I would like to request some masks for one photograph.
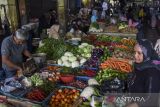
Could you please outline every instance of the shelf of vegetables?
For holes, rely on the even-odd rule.
[[[80,44],[75,46],[65,42],[65,40],[56,40],[51,38],[43,40],[41,46],[37,50],[37,52],[47,53],[47,60],[54,60],[55,63],[51,63],[49,64],[38,72],[27,78],[31,83],[30,90],[27,91],[20,99],[44,105],[49,105],[49,107],[55,106],[60,107],[63,105],[69,107],[73,104],[76,99],[80,97],[81,91],[85,90],[88,85],[95,83],[99,86],[94,88],[97,92],[93,95],[103,96],[105,93],[115,91],[120,92],[125,91],[125,84],[128,74],[132,72],[133,52],[133,48],[137,41],[133,39],[128,39],[121,37],[108,36],[103,34],[104,35],[94,36],[94,43],[89,41],[93,41],[93,38],[87,37],[88,44],[86,41]],[[91,104],[91,96],[90,98],[82,102],[82,106],[78,106],[81,107]],[[89,80],[94,78],[96,80]],[[98,80],[98,83],[94,82]],[[64,87],[61,86],[66,86]]]

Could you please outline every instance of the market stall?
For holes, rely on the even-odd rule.
[[[119,19],[107,19],[105,20],[97,20],[97,22],[91,23],[90,28],[88,34],[97,34],[97,35],[101,34],[105,34],[111,36],[118,36],[127,37],[136,38],[137,32],[138,34],[138,29],[135,27],[139,24],[138,23],[130,21],[122,21]]]
[[[129,38],[124,38],[120,36],[110,36],[102,34],[98,36],[89,36],[79,37],[79,39],[70,38],[70,41],[63,39],[59,39],[49,38],[42,40],[37,52],[33,58],[34,60],[30,60],[30,62],[24,64],[24,76],[26,77],[16,81],[15,85],[15,81],[11,81],[4,86],[8,86],[10,90],[7,91],[1,90],[1,93],[6,96],[22,101],[29,102],[40,105],[44,107],[78,107],[87,107],[91,105],[91,102],[95,102],[95,99],[100,99],[97,105],[101,106],[104,99],[104,95],[108,93],[121,92],[127,92],[126,82],[128,73],[132,72],[133,50],[136,40]]]

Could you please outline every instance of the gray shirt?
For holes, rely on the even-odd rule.
[[[18,45],[14,43],[13,36],[8,36],[10,37],[5,38],[2,43],[1,50],[1,55],[4,56],[2,55],[8,56],[10,61],[11,61],[15,64],[20,65],[18,64],[22,64],[23,60],[23,54],[24,50],[28,49],[27,48],[27,45],[26,44]],[[6,73],[6,77],[11,77],[15,75],[16,74],[16,70],[12,68],[11,68],[2,62],[2,66]]]

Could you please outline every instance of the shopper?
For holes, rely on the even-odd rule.
[[[148,40],[144,39],[143,40],[139,40],[137,44],[136,44],[134,48],[135,54],[135,58],[134,71],[132,75],[131,79],[129,79],[128,88],[129,86],[129,92],[134,93],[146,93],[144,97],[150,99],[144,104],[149,104],[151,101],[152,103],[150,104],[155,104],[156,105],[151,107],[156,107],[157,100],[156,102],[158,96],[156,96],[150,93],[159,93],[160,91],[160,87],[159,83],[160,79],[160,63],[159,58],[157,54],[153,48],[151,43]],[[155,99],[153,101],[153,98],[157,98]]]
[[[91,23],[97,22],[98,17],[97,14],[97,10],[93,10],[92,12]]]
[[[14,76],[18,73],[22,74],[22,68],[21,66],[23,62],[23,55],[25,55],[27,57],[31,57],[31,55],[29,51],[27,50],[27,46],[25,41],[26,41],[28,37],[26,32],[24,30],[20,29],[19,29],[15,32],[16,33],[10,36],[5,38],[2,43],[1,49],[2,63],[2,67],[5,73],[6,78],[10,78]]]

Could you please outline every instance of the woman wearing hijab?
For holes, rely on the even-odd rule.
[[[135,58],[134,71],[132,77],[129,82],[128,87],[129,85],[129,92],[134,93],[145,93],[145,96],[144,96],[147,100],[147,102],[143,103],[141,102],[143,106],[146,107],[158,107],[157,104],[158,100],[157,95],[159,94],[150,94],[153,93],[159,93],[160,91],[160,63],[159,58],[155,51],[152,47],[152,45],[148,40],[144,39],[143,40],[139,40],[137,44],[136,44],[134,48],[135,54]],[[151,106],[148,106],[152,104],[155,104]],[[145,106],[144,106],[143,104],[145,104]],[[142,107],[141,105],[140,107]]]

